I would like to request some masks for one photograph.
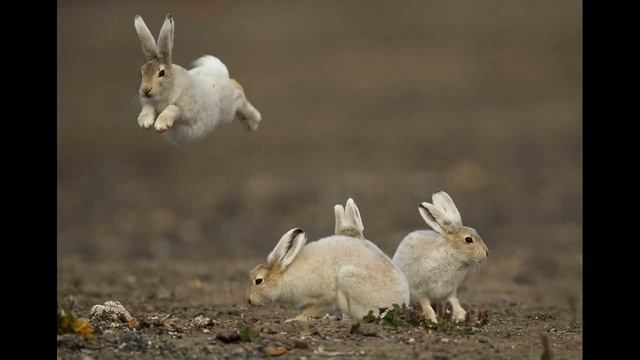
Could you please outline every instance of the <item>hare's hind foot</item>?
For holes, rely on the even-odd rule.
[[[236,101],[236,111],[235,118],[242,124],[246,131],[253,131],[257,130],[262,119],[261,115],[258,110],[254,108],[252,104],[248,101],[244,92],[243,88],[239,82],[234,79],[230,79],[232,83],[236,90],[235,103]]]
[[[322,305],[312,304],[313,305],[308,305],[304,307],[301,313],[296,317],[285,320],[285,322],[299,321],[304,322],[308,322],[310,318],[317,318],[321,316],[327,312],[327,307]]]

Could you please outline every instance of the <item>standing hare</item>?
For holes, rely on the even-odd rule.
[[[203,138],[217,127],[238,119],[247,131],[257,130],[262,115],[248,102],[241,85],[230,77],[226,66],[214,56],[206,55],[195,61],[195,67],[188,71],[179,65],[172,63],[172,52],[174,41],[174,19],[168,14],[160,31],[157,43],[143,20],[138,14],[135,18],[134,25],[140,39],[146,62],[141,68],[141,82],[139,93],[142,109],[138,117],[138,124],[143,128],[147,129],[153,126],[156,131],[165,133],[167,138],[173,143],[180,144]]]
[[[457,295],[457,289],[464,277],[468,268],[486,260],[488,255],[488,249],[476,230],[467,226],[463,226],[461,216],[452,199],[447,193],[441,191],[433,194],[432,198],[433,204],[424,202],[419,205],[419,212],[428,225],[434,230],[421,230],[410,233],[402,241],[398,247],[392,261],[404,272],[410,287],[412,300],[417,301],[420,305],[428,318],[433,322],[437,322],[436,315],[431,306],[432,302],[450,301],[453,310],[452,317],[454,321],[461,321],[465,319],[466,313],[460,304]]]
[[[389,307],[394,304],[408,304],[410,297],[409,287],[403,274],[383,252],[372,243],[357,235],[334,235],[306,244],[306,235],[302,229],[296,228],[285,233],[268,257],[266,262],[255,267],[250,273],[246,297],[249,304],[259,305],[277,302],[291,305],[302,310],[298,316],[288,320],[308,321],[308,318],[321,316],[336,309],[341,311],[345,318],[361,319],[371,311],[377,312],[381,308]],[[358,213],[358,220],[352,219],[361,224]],[[336,221],[339,215],[336,209]],[[336,230],[341,228],[336,223]],[[350,215],[352,209],[348,206]]]

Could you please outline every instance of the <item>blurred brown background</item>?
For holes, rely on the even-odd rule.
[[[581,278],[582,209],[581,144],[581,3],[576,1],[437,1],[58,1],[58,265],[74,259],[92,262],[187,260],[206,263],[218,259],[264,258],[284,232],[296,225],[305,228],[311,240],[334,233],[333,205],[353,196],[362,211],[366,236],[391,256],[404,234],[426,226],[416,208],[436,190],[447,190],[456,201],[465,223],[478,229],[496,260],[520,259],[524,276],[563,274],[573,278],[577,287]],[[174,62],[186,67],[203,53],[218,56],[244,86],[251,102],[261,111],[264,119],[258,132],[246,134],[237,122],[212,134],[202,142],[181,148],[172,146],[160,135],[137,127],[137,90],[143,57],[133,25],[134,14],[141,14],[156,37],[167,12],[176,18]]]

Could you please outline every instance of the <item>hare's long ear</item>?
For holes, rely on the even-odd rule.
[[[419,205],[419,211],[422,217],[429,226],[436,231],[442,234],[446,234],[451,232],[451,223],[443,213],[437,208],[433,205],[429,203],[424,202]]]
[[[363,231],[364,229],[359,211],[353,199],[349,198],[344,209],[341,205],[336,205],[334,208],[336,219],[335,230],[335,234],[360,238],[364,239]]]
[[[346,204],[345,213],[345,217],[348,222],[352,225],[354,231],[358,237],[364,238],[363,234],[364,228],[360,213],[358,208],[353,199],[349,198]]]
[[[146,60],[150,60],[158,56],[156,44],[155,40],[153,36],[140,15],[136,15],[134,22],[135,28],[140,39],[143,53],[144,53]]]
[[[161,61],[167,65],[171,64],[172,52],[174,40],[174,21],[172,15],[168,14],[162,27],[159,34],[157,47],[159,56]]]
[[[452,199],[445,191],[440,191],[433,194],[432,197],[433,205],[441,211],[445,216],[447,220],[451,222],[452,225],[458,227],[462,227],[462,221],[460,213],[457,208]]]
[[[335,235],[341,235],[342,230],[344,222],[344,215],[345,211],[342,205],[338,204],[334,206],[335,220]]]
[[[286,269],[294,260],[305,244],[307,239],[303,230],[299,228],[295,228],[285,233],[276,246],[268,256],[267,261],[268,266],[271,267],[275,265],[279,265],[281,270]]]

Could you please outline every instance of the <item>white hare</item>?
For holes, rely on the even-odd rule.
[[[454,321],[461,321],[465,319],[466,313],[460,304],[457,295],[457,289],[470,266],[486,261],[488,254],[488,249],[476,230],[467,226],[463,226],[460,214],[452,199],[447,193],[441,191],[433,194],[432,198],[433,204],[424,202],[419,205],[419,212],[428,225],[436,231],[424,230],[412,232],[405,237],[397,248],[393,261],[404,273],[410,286],[412,301],[417,301],[421,306],[427,317],[437,323],[436,315],[431,306],[432,302],[436,303],[446,301],[450,302],[453,310],[452,317]]]
[[[168,14],[160,31],[157,43],[141,17],[136,14],[134,24],[140,40],[146,61],[141,68],[141,82],[139,93],[142,109],[138,117],[138,124],[143,128],[147,129],[153,126],[157,132],[164,132],[169,140],[177,145],[202,138],[219,126],[238,119],[247,131],[257,130],[262,115],[248,102],[240,83],[230,78],[226,66],[214,56],[206,55],[195,61],[195,67],[188,71],[179,65],[172,63],[172,52],[174,41],[174,19]]]
[[[306,244],[306,235],[302,229],[296,228],[285,233],[267,259],[266,263],[256,266],[250,273],[246,296],[248,303],[254,305],[260,305],[275,302],[291,305],[302,310],[300,314],[291,320],[308,321],[309,317],[318,317],[337,309],[342,312],[344,318],[362,319],[370,310],[376,313],[381,308],[387,308],[394,304],[408,304],[410,299],[409,287],[403,274],[381,250],[364,238],[344,235],[334,235]]]

